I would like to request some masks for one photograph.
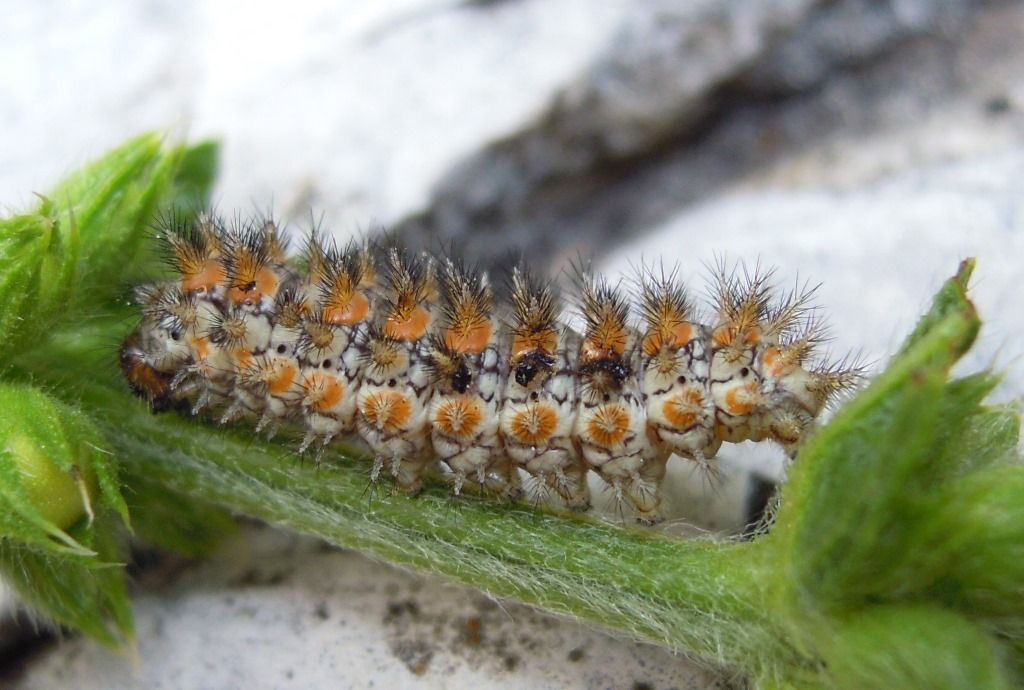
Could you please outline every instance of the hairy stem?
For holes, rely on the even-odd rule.
[[[762,554],[758,544],[684,540],[523,505],[504,505],[471,496],[455,501],[446,487],[434,485],[413,501],[370,484],[368,459],[351,452],[333,451],[320,468],[295,456],[293,438],[268,443],[244,430],[215,428],[173,415],[154,416],[111,382],[96,381],[95,341],[82,331],[63,342],[61,357],[48,356],[44,367],[26,363],[23,373],[52,384],[91,413],[129,474],[142,476],[182,494],[371,555],[394,564],[444,575],[497,596],[508,596],[553,611],[570,614],[643,639],[724,662],[747,672],[757,672],[763,665],[799,661],[781,642],[765,600]],[[65,364],[54,370],[55,360]]]

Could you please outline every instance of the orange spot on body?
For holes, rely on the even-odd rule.
[[[584,364],[598,360],[621,357],[625,349],[626,337],[625,331],[621,331],[621,338],[616,339],[596,338],[589,338],[584,341],[581,351],[581,358]]]
[[[422,337],[426,332],[430,324],[430,313],[423,307],[418,305],[406,311],[409,313],[397,313],[389,314],[384,323],[384,332],[389,338],[406,341],[415,341]]]
[[[404,395],[397,392],[377,392],[366,396],[363,400],[360,411],[365,420],[379,431],[393,432],[401,428],[410,418],[412,411],[411,401]]]
[[[674,427],[681,430],[692,426],[699,420],[700,407],[704,397],[700,391],[692,388],[666,399],[662,407],[663,414],[667,421]]]
[[[734,416],[746,415],[753,411],[757,397],[757,383],[750,383],[742,386],[737,386],[729,389],[724,396],[725,402],[724,408],[727,413]]]
[[[237,370],[243,370],[251,367],[253,363],[253,355],[249,350],[242,348],[235,348],[231,354]]]
[[[476,398],[466,396],[464,397],[454,397],[444,401],[437,407],[433,422],[436,427],[447,435],[463,438],[470,438],[478,428],[482,419],[482,413]]]
[[[630,423],[630,414],[619,405],[605,405],[595,409],[586,425],[586,431],[591,440],[600,446],[611,447],[622,441],[628,431]]]
[[[268,392],[273,395],[279,395],[288,391],[298,375],[298,369],[295,363],[291,360],[284,358],[276,358],[274,364],[274,370],[267,382]]]
[[[670,350],[677,350],[683,347],[691,340],[693,331],[692,325],[688,322],[673,323],[666,328],[653,330],[645,336],[643,344],[644,352],[650,356],[655,356],[664,346]]]
[[[489,343],[492,331],[490,321],[484,321],[465,328],[451,328],[446,331],[445,338],[447,347],[456,353],[481,353]]]
[[[338,378],[333,375],[317,371],[306,376],[303,381],[303,388],[305,395],[304,404],[315,412],[322,413],[328,411],[341,401],[344,390]]]
[[[536,332],[523,334],[516,334],[513,339],[511,353],[514,358],[532,351],[539,350],[549,354],[553,354],[557,347],[557,334],[555,330],[551,329],[547,329]]]
[[[256,303],[262,300],[264,296],[275,297],[280,282],[276,273],[271,267],[263,267],[258,270],[250,281],[239,284],[231,285],[228,291],[228,298],[237,305],[247,302]]]
[[[213,258],[205,260],[197,271],[183,275],[181,281],[181,290],[187,294],[202,290],[207,292],[211,291],[214,287],[225,280],[226,276],[223,268],[218,260]]]
[[[331,306],[325,309],[323,314],[326,321],[336,325],[354,325],[365,320],[369,312],[369,300],[363,292],[355,292],[347,302],[339,306]]]
[[[760,343],[762,334],[761,328],[757,326],[749,327],[742,331],[742,327],[734,324],[726,324],[715,329],[712,335],[712,339],[715,346],[722,347],[733,345],[739,339],[745,346],[752,346]]]
[[[763,352],[762,357],[763,370],[769,377],[780,377],[785,371],[786,367],[786,363],[778,347],[769,347]]]
[[[539,445],[546,442],[554,433],[557,423],[557,413],[548,405],[531,404],[514,416],[511,421],[509,431],[512,436],[519,442],[526,445]]]
[[[196,361],[201,361],[205,360],[209,357],[211,345],[208,338],[203,336],[190,337],[189,343],[193,356]]]

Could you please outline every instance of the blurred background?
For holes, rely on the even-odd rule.
[[[615,280],[644,259],[676,264],[698,295],[715,256],[778,266],[778,283],[823,282],[817,299],[834,327],[833,351],[883,365],[937,288],[965,256],[978,256],[974,295],[986,326],[964,369],[990,365],[1006,373],[999,397],[1019,398],[1024,387],[1024,2],[1017,0],[391,0],[368,2],[6,1],[0,26],[0,205],[12,211],[26,206],[66,173],[141,130],[161,129],[173,138],[218,138],[223,148],[216,199],[221,209],[271,209],[298,230],[316,217],[339,238],[383,226],[413,246],[455,246],[469,258],[499,272],[513,252],[555,276],[579,253]],[[256,525],[215,560],[201,565],[159,558],[137,578],[138,658],[113,656],[81,639],[63,639],[26,621],[9,600],[2,605],[0,680],[25,688],[100,687],[463,687],[728,687],[729,679],[666,653],[429,580]],[[781,452],[743,445],[723,453],[724,482],[713,489],[678,467],[672,476],[670,530],[737,531],[748,516],[751,492],[781,475]]]

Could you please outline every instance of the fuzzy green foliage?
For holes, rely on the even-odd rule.
[[[0,381],[0,572],[30,606],[47,618],[83,631],[114,647],[132,639],[132,624],[123,571],[124,545],[130,510],[122,492],[125,480],[92,417],[84,412],[59,374],[41,388],[42,378],[34,377],[15,382],[10,360],[19,353],[43,350],[56,331],[72,322],[87,323],[114,307],[126,285],[119,281],[133,271],[148,272],[146,229],[157,207],[201,207],[206,201],[216,165],[216,146],[210,143],[192,147],[165,147],[158,136],[150,134],[132,140],[65,180],[29,212],[0,221],[0,353],[0,365],[11,381]],[[135,499],[144,492],[141,484],[125,491],[134,504],[140,535],[172,535],[171,529],[153,530],[161,512],[169,512],[170,493],[150,491],[141,506]],[[194,539],[160,542],[194,554],[211,543],[202,532],[223,527],[227,521],[223,512],[207,506]],[[88,378],[108,369],[81,372]],[[66,401],[58,400],[53,393],[65,394]],[[113,347],[116,337],[101,348]]]
[[[87,321],[73,313],[29,350],[19,351],[4,374],[9,381],[33,382],[87,415],[121,469],[121,480],[137,533],[155,543],[196,554],[209,547],[228,524],[220,508],[255,517],[410,567],[436,572],[500,596],[509,596],[710,659],[747,675],[763,688],[1005,688],[1020,683],[1024,657],[1024,474],[1019,455],[1019,408],[984,405],[995,380],[988,372],[950,380],[950,368],[972,343],[981,324],[965,290],[974,264],[967,261],[938,294],[933,305],[884,372],[811,438],[793,465],[772,532],[745,543],[679,539],[536,508],[465,498],[455,501],[437,484],[416,500],[368,490],[368,462],[357,454],[338,448],[320,468],[297,461],[292,438],[261,442],[244,429],[216,428],[172,415],[154,416],[129,395],[114,371],[115,344],[130,325],[130,311],[110,300]],[[137,219],[157,205],[202,197],[211,178],[210,151],[177,152],[177,166],[135,165],[133,153],[123,148],[106,167],[97,163],[88,175],[112,196],[124,188],[119,214]],[[115,294],[110,259],[142,242],[136,220],[107,236],[102,203],[76,204],[71,189],[88,196],[90,184],[63,185],[61,194],[76,210],[80,242],[74,275],[91,277],[94,294]],[[0,566],[43,611],[95,635],[94,618],[80,623],[52,612],[71,587],[54,581],[55,571],[11,552],[31,543],[16,533],[4,539]],[[0,255],[0,304],[25,304],[4,291],[22,255]],[[144,193],[138,180],[161,169],[172,179],[163,195]],[[143,137],[134,144],[147,151],[152,139]]]
[[[131,637],[131,617],[120,567],[120,536],[128,515],[112,458],[100,449],[104,441],[93,422],[84,414],[28,385],[0,383],[0,502],[0,570],[29,604],[60,623],[81,629],[113,646]]]

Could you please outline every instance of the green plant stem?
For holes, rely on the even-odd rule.
[[[497,596],[508,596],[673,648],[719,660],[753,674],[764,664],[800,662],[784,645],[766,606],[761,550],[754,543],[718,543],[708,540],[684,540],[524,505],[501,505],[489,500],[467,497],[454,502],[448,488],[437,483],[414,500],[371,488],[368,459],[355,454],[331,453],[320,468],[295,456],[291,438],[271,445],[253,440],[251,432],[219,428],[169,414],[155,416],[123,393],[115,382],[96,382],[97,365],[87,363],[99,347],[79,333],[59,358],[65,365],[54,370],[52,352],[46,367],[28,367],[34,380],[50,382],[91,413],[126,470],[183,494],[372,555],[390,563],[444,575]]]

